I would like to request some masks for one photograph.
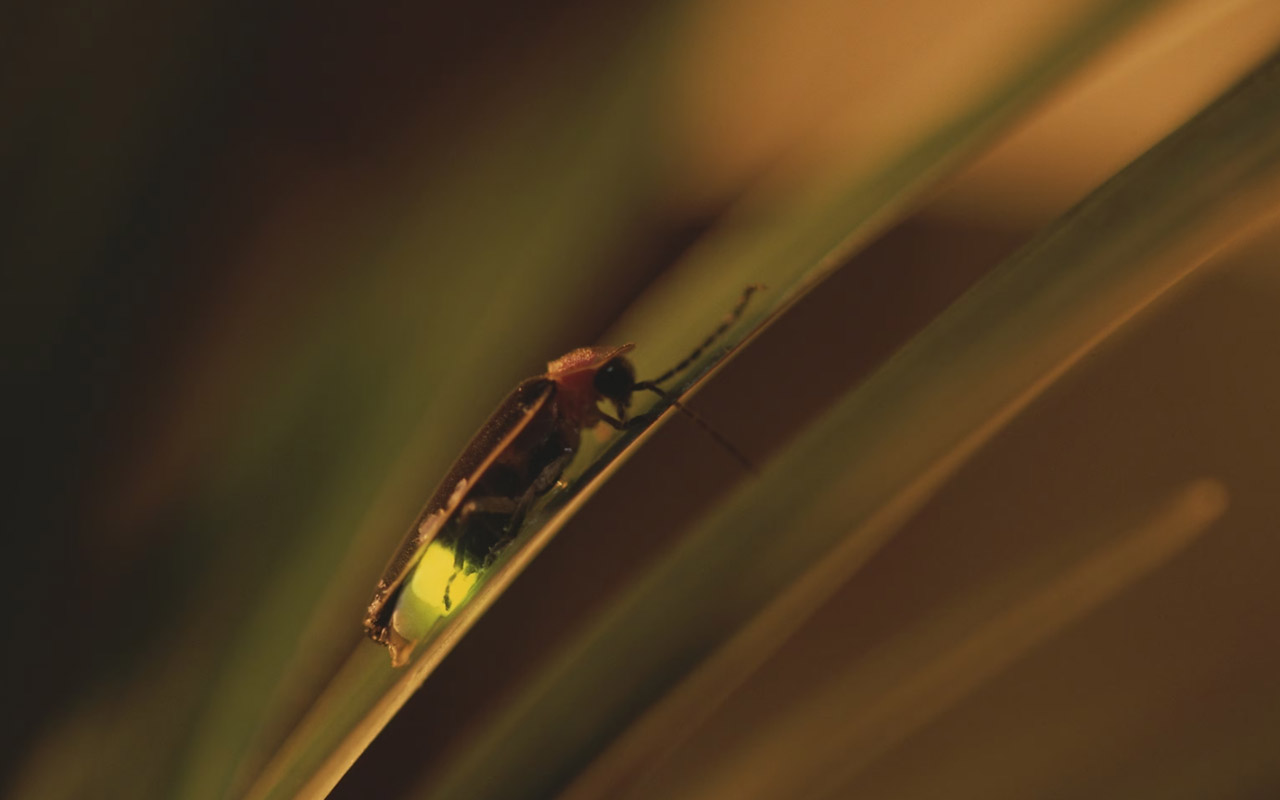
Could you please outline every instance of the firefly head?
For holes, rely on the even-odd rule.
[[[636,381],[633,367],[625,356],[618,355],[610,359],[597,370],[593,379],[594,389],[599,395],[610,400],[614,405],[620,420],[625,421],[627,412]]]

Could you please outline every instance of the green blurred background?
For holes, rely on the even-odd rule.
[[[873,171],[912,132],[933,127],[1096,3],[788,2],[770,0],[600,4],[569,0],[397,4],[375,9],[342,4],[63,3],[16,10],[0,33],[4,71],[0,158],[9,209],[0,225],[7,292],[8,453],[1,776],[18,797],[217,797],[241,794],[357,641],[363,604],[391,548],[456,453],[509,387],[570,347],[597,341],[647,290],[699,309],[693,317],[652,302],[628,318],[670,340],[642,372],[714,324],[700,309],[727,307],[715,278],[685,279],[678,264],[713,232],[752,224],[830,175]],[[1272,629],[1276,455],[1276,241],[1274,226],[1225,248],[1211,269],[1059,385],[966,468],[740,699],[662,779],[667,790],[734,751],[733,733],[796,701],[786,690],[852,671],[866,653],[1044,555],[1033,547],[1158,496],[1168,484],[1212,474],[1232,490],[1231,523],[1162,583],[1060,640],[857,776],[845,796],[1216,796],[1262,796],[1280,783],[1280,646]],[[1270,2],[1184,1],[1147,14],[990,146],[894,216],[897,223],[778,320],[699,394],[694,404],[743,450],[764,461],[1031,235],[1226,89],[1280,45],[1280,9]],[[409,795],[603,604],[743,479],[733,462],[685,420],[675,420],[624,466],[444,663],[338,788],[334,796]]]

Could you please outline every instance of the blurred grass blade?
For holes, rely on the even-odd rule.
[[[564,487],[532,510],[520,534],[493,565],[480,571],[473,589],[448,616],[439,619],[420,642],[404,670],[392,670],[386,650],[362,642],[343,665],[279,753],[249,790],[248,797],[325,796],[364,749],[475,623],[583,503],[593,488],[621,463],[628,451],[647,435],[661,414],[642,424],[631,425],[603,447],[586,442],[581,451],[587,455],[563,477]],[[723,349],[712,349],[693,362],[685,375],[698,376],[708,371],[724,354]],[[650,411],[640,403],[634,410],[642,415]],[[685,376],[674,385],[688,385],[692,379]]]
[[[893,216],[944,169],[970,153],[999,128],[1022,113],[1107,39],[1120,33],[1152,2],[1108,3],[1060,37],[1033,62],[998,81],[982,100],[940,129],[925,132],[896,159],[874,175],[828,176],[775,211],[773,217],[746,230],[730,223],[704,240],[678,274],[675,286],[644,299],[615,333],[612,340],[642,342],[635,355],[639,375],[649,374],[677,360],[709,321],[721,317],[746,285],[760,282],[771,287],[753,302],[744,319],[724,344],[729,349],[832,271],[846,253],[891,222]],[[536,532],[490,574],[465,608],[435,632],[405,676],[381,674],[387,668],[357,652],[255,782],[250,797],[315,796],[328,790],[459,638],[589,494],[600,477],[617,466],[638,433],[633,432],[615,442],[539,514],[532,516],[526,529]],[[709,353],[671,388],[684,391],[708,373],[724,350]]]
[[[945,616],[895,639],[873,658],[815,690],[767,725],[753,728],[753,734],[714,764],[699,764],[693,773],[664,774],[660,793],[647,784],[619,787],[621,773],[634,780],[633,769],[621,771],[616,749],[591,768],[564,796],[570,798],[640,796],[685,797],[722,797],[835,796],[846,780],[1038,646],[1182,552],[1224,514],[1227,506],[1227,490],[1219,481],[1203,479],[1179,488],[1144,520],[1126,530],[1114,521],[1101,521],[1098,526],[1111,531],[1108,544],[1045,580],[1045,585],[1029,593],[1023,581],[1011,580],[997,592],[1004,599],[1000,611],[974,631]],[[671,724],[669,715],[651,713],[623,739],[634,741],[642,727],[652,734],[656,722]],[[685,736],[667,737],[661,744],[664,753],[674,753]],[[752,769],[759,764],[771,764],[770,770]]]
[[[804,742],[827,741],[838,751],[812,752],[786,762],[791,774],[785,782],[789,788],[801,785],[800,770],[808,777],[820,776],[814,795],[823,796],[838,791],[841,782],[1042,643],[1180,554],[1224,515],[1229,501],[1226,486],[1213,479],[1200,479],[1181,488],[1148,518],[1057,577],[1031,596],[1012,600],[1003,612],[951,648],[934,657],[910,658],[919,671],[899,673],[903,679],[877,698],[854,697],[856,676],[849,676],[814,701],[827,710],[846,708],[857,722],[843,727],[828,739],[810,727],[815,717],[812,707],[793,709],[775,741]],[[757,796],[768,796],[768,787],[753,786]]]
[[[760,664],[982,444],[1091,350],[1199,266],[1210,253],[1272,213],[1280,178],[1280,58],[1275,58],[1123,171],[967,294],[857,390],[846,397],[717,511],[684,544],[615,605],[524,692],[443,774],[420,788],[429,797],[546,796],[564,787],[614,738],[783,594],[793,599],[785,616],[722,663],[718,681],[732,688]],[[665,744],[649,740],[623,758],[613,778],[624,786]],[[688,729],[719,699],[712,695],[705,704],[691,703],[663,729],[667,734]]]
[[[950,96],[933,97],[938,123],[919,125],[904,136],[900,148],[870,168],[833,159],[815,169],[803,153],[796,156],[798,166],[781,158],[780,175],[768,176],[728,210],[717,226],[697,241],[689,254],[660,279],[611,332],[614,340],[644,342],[634,357],[640,374],[662,368],[681,355],[690,331],[698,331],[717,304],[729,303],[748,283],[770,288],[748,312],[745,320],[761,322],[785,309],[903,215],[937,181],[977,153],[1008,127],[1026,116],[1077,69],[1164,4],[1164,0],[1115,0],[1090,4],[1070,18],[1040,50],[1018,62],[969,65],[977,75],[971,102],[954,111]]]
[[[639,375],[649,375],[677,361],[711,321],[721,317],[748,284],[767,284],[721,348],[707,354],[670,387],[682,393],[706,376],[724,354],[832,271],[850,250],[875,235],[944,170],[970,154],[1000,128],[1022,114],[1100,45],[1121,32],[1154,2],[1106,2],[1058,38],[1032,61],[993,79],[982,99],[937,129],[923,131],[900,155],[872,174],[828,174],[774,207],[771,216],[745,228],[730,218],[703,240],[666,285],[641,300],[607,340],[640,342],[634,358]],[[394,675],[361,652],[354,654],[254,782],[251,798],[325,793],[456,642],[627,452],[641,432],[633,431],[610,444],[605,452],[583,453],[587,469],[569,479],[569,487],[530,518],[518,547],[487,576],[465,608],[437,628],[405,675]],[[762,198],[749,196],[742,207],[748,215]]]

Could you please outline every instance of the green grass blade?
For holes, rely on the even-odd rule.
[[[484,798],[520,793],[546,795],[566,786],[613,739],[705,662],[719,670],[698,685],[734,687],[865,562],[957,467],[1066,371],[1230,240],[1275,212],[1274,199],[1280,184],[1280,56],[1276,58],[1127,168],[967,294],[863,385],[840,402],[710,517],[684,544],[607,612],[437,779],[421,788],[423,796]],[[611,774],[624,784],[666,745],[650,736],[623,753]],[[662,733],[683,730],[719,700],[681,693]]]
[[[145,494],[143,523],[85,537],[148,558],[110,577],[136,579],[137,603],[128,603],[108,669],[90,670],[88,690],[67,693],[65,712],[52,719],[18,783],[37,796],[75,796],[111,790],[130,796],[218,797],[237,794],[253,783],[266,796],[290,796],[306,785],[321,792],[342,770],[331,761],[343,741],[348,761],[412,687],[385,668],[383,653],[359,639],[360,604],[407,520],[483,415],[513,380],[592,326],[572,324],[594,308],[596,324],[625,297],[599,255],[615,252],[663,189],[654,151],[670,37],[686,4],[646,6],[609,31],[578,31],[538,65],[477,129],[427,155],[444,125],[407,111],[389,135],[375,120],[323,132],[252,125],[210,160],[204,127],[194,142],[139,135],[123,173],[182,175],[181,160],[142,155],[174,146],[203,165],[233,163],[247,173],[264,168],[265,200],[246,204],[250,234],[213,259],[231,278],[214,284],[228,296],[196,310],[198,334],[180,350],[185,372],[146,398],[162,410],[132,486]],[[779,195],[763,183],[621,322],[609,339],[635,339],[642,375],[669,365],[752,283],[769,284],[725,346],[733,347],[832,271],[844,256],[882,230],[927,187],[1035,104],[1157,1],[1099,2],[1024,63],[998,71],[978,88],[982,98],[942,124],[905,135],[900,151],[866,174],[833,170]],[[215,15],[226,28],[191,24],[207,41],[182,59],[211,58],[183,79],[160,70],[168,99],[145,110],[158,120],[219,118],[216,108],[185,115],[177,97],[205,98],[206,69],[221,76],[221,91],[238,97],[243,55],[220,34],[245,24],[270,43],[304,18],[266,8],[258,15]],[[537,533],[491,579],[460,623],[473,619],[635,443],[621,438],[533,521]],[[211,184],[230,196],[212,201],[223,212],[260,184],[252,178]],[[713,370],[723,353],[717,349],[673,387],[686,390]],[[77,159],[55,159],[68,188],[86,183]],[[138,86],[107,71],[99,88]],[[442,631],[437,661],[464,627]],[[125,53],[136,46],[126,28],[112,44]],[[123,457],[111,464],[128,472],[138,465]],[[87,151],[104,149],[90,130]],[[67,642],[83,622],[69,619]],[[383,76],[361,72],[373,89]]]
[[[675,295],[658,293],[637,307],[633,317],[619,328],[615,339],[643,342],[635,357],[642,376],[678,358],[707,322],[724,313],[745,284],[765,282],[771,289],[749,308],[746,321],[725,344],[732,347],[751,327],[781,310],[832,270],[844,254],[883,227],[924,185],[1028,107],[1089,52],[1134,19],[1147,3],[1116,3],[1084,21],[1005,84],[998,84],[983,101],[941,130],[930,132],[876,176],[825,181],[794,201],[768,225],[756,227],[746,233],[728,223],[726,235],[710,237],[699,246],[680,275]],[[349,662],[338,680],[323,699],[256,784],[254,796],[286,796],[302,785],[308,794],[324,792],[461,635],[546,542],[631,444],[631,436],[622,438],[529,526],[537,532],[523,543],[520,551],[489,574],[468,607],[436,635],[407,676],[375,678],[365,671],[379,668],[371,662]],[[718,353],[712,352],[691,370],[675,390],[687,388],[714,366]]]
[[[827,179],[795,199],[773,219],[746,232],[730,222],[698,246],[671,286],[648,297],[617,329],[614,340],[642,342],[635,356],[640,375],[650,374],[679,358],[708,324],[729,309],[745,284],[764,283],[770,287],[751,304],[744,320],[724,343],[727,348],[739,343],[751,329],[783,309],[832,270],[849,250],[872,236],[935,177],[1029,107],[1103,41],[1124,29],[1148,3],[1115,3],[1087,19],[1004,83],[997,83],[983,101],[940,130],[929,131],[876,175]],[[518,551],[486,575],[469,605],[436,632],[406,676],[370,674],[385,668],[357,653],[255,784],[252,797],[285,797],[299,791],[308,796],[324,793],[466,630],[614,467],[641,434],[638,430],[618,439],[529,523]],[[671,388],[681,392],[713,369],[723,350],[709,353]]]
[[[406,125],[387,134],[376,120],[351,127],[387,149],[354,140],[333,151],[288,139],[302,131],[262,133],[253,119],[226,123],[253,142],[231,141],[265,164],[260,182],[255,161],[236,165],[222,192],[263,190],[266,198],[238,198],[254,218],[246,235],[212,256],[218,268],[182,346],[180,374],[153,376],[169,391],[135,453],[111,454],[121,473],[143,473],[158,449],[157,467],[138,482],[158,510],[128,531],[89,530],[84,539],[122,556],[108,559],[138,587],[106,670],[86,670],[86,688],[68,692],[14,782],[28,796],[224,797],[241,793],[361,637],[360,618],[378,572],[412,516],[469,435],[513,381],[599,328],[582,310],[621,306],[629,292],[599,262],[633,235],[631,220],[649,211],[657,180],[651,142],[642,135],[651,116],[653,76],[645,70],[667,11],[655,6],[645,26],[593,32],[598,38],[561,48],[521,78],[538,102],[498,102],[482,129],[445,130],[416,106],[390,118]],[[216,32],[205,31],[215,69],[248,58]],[[241,21],[265,37],[289,35],[274,8]],[[233,160],[201,139],[193,149],[201,160]],[[122,51],[134,48],[129,21],[123,33],[107,25],[94,36],[123,36]],[[606,65],[597,73],[563,71],[581,62]],[[338,64],[365,42],[343,39]],[[609,38],[623,40],[603,60],[594,53]],[[130,487],[107,485],[103,496],[130,498]],[[297,20],[324,30],[330,22],[299,12]],[[166,174],[180,172],[163,151],[158,158]],[[163,103],[157,115],[184,117]],[[196,74],[192,93],[200,98],[202,71]],[[219,236],[192,222],[195,235]]]

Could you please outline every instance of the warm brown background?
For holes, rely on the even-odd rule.
[[[378,465],[369,464],[369,487],[335,486],[327,461],[350,451],[319,441],[364,413],[395,367],[400,335],[467,337],[464,330],[430,331],[442,303],[479,309],[484,298],[450,291],[465,264],[431,262],[408,287],[361,295],[370,315],[398,320],[370,342],[337,342],[364,375],[319,356],[299,382],[332,371],[324,404],[280,408],[293,433],[257,439],[236,428],[242,409],[274,402],[256,393],[287,368],[275,360],[354,288],[394,273],[363,270],[364,261],[414,259],[412,243],[382,235],[423,210],[483,238],[486,199],[451,196],[453,175],[489,167],[496,193],[523,179],[486,155],[493,126],[540,125],[561,109],[546,86],[576,87],[581,70],[629,41],[643,5],[537,1],[407,5],[376,14],[346,4],[173,6],[140,0],[104,10],[91,3],[34,9],[2,33],[8,82],[0,164],[19,201],[0,226],[10,276],[11,460],[4,565],[7,656],[0,762],[15,781],[61,761],[93,770],[57,737],[86,717],[155,716],[155,743],[135,748],[144,793],[165,797],[202,713],[199,688],[217,680],[222,648],[291,552],[290,526],[318,494],[375,492]],[[1265,797],[1280,789],[1280,642],[1276,630],[1280,454],[1276,228],[1233,248],[1093,356],[1003,432],[669,765],[669,786],[733,750],[737,736],[921,625],[1070,546],[1078,533],[1203,475],[1219,479],[1231,494],[1229,514],[1185,554],[1032,653],[841,786],[845,797]],[[762,460],[1039,228],[1218,94],[1280,43],[1280,8],[1271,2],[1177,2],[1109,51],[1043,109],[781,319],[699,394],[693,404],[744,450]],[[567,347],[591,340],[762,170],[784,154],[818,168],[826,159],[871,158],[894,134],[882,111],[891,99],[908,119],[914,90],[942,79],[956,53],[929,49],[930,35],[957,26],[1050,25],[1060,10],[1009,21],[1008,10],[918,0],[895,15],[856,3],[710,0],[692,5],[663,116],[619,134],[653,141],[652,161],[598,180],[635,182],[603,212],[600,240],[582,244],[583,280],[564,287],[564,301],[481,392],[486,398]],[[731,461],[690,424],[677,419],[627,463],[452,654],[338,788],[336,797],[391,796],[416,784],[469,726],[480,724],[549,652],[740,477]],[[201,501],[228,437],[264,447],[261,474],[242,475]],[[201,647],[183,653],[172,696],[155,688],[149,669],[195,630]],[[344,433],[394,441],[414,404],[390,399],[384,422]],[[237,580],[211,587],[199,582],[210,562],[228,567]],[[567,137],[565,160],[590,148]],[[165,705],[194,686],[191,704]],[[906,70],[901,50],[920,52]]]

